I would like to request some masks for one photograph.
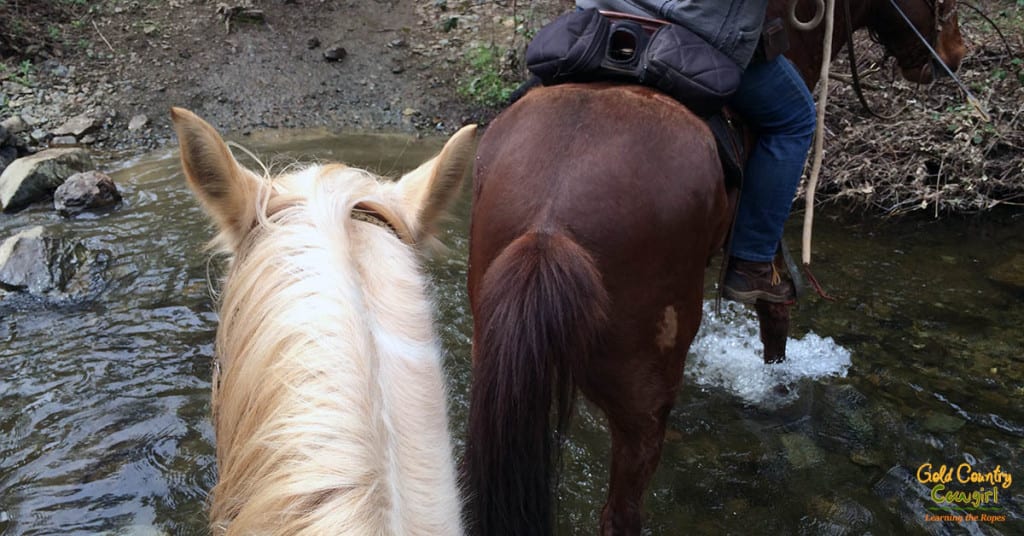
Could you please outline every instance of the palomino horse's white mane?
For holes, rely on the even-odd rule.
[[[428,239],[432,224],[455,195],[474,151],[474,127],[457,132],[439,156],[395,183],[381,183],[372,174],[340,165],[316,166],[268,182],[238,165],[213,128],[189,112],[175,108],[172,114],[181,145],[186,179],[221,230],[216,243],[233,256],[223,290],[217,344],[219,372],[214,379],[213,407],[217,446],[218,482],[211,494],[211,529],[218,534],[402,534],[445,535],[462,533],[460,506],[447,422],[445,389],[429,301],[413,244]],[[353,209],[370,217],[352,218]]]

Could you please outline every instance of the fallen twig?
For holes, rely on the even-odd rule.
[[[111,52],[116,53],[115,49],[114,49],[110,43],[105,37],[100,30],[94,19],[92,24],[97,33],[105,44],[107,45]]]

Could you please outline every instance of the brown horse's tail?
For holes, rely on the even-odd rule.
[[[590,253],[565,234],[533,231],[516,238],[493,262],[484,277],[477,311],[469,429],[464,467],[464,483],[474,495],[470,497],[471,521],[476,534],[491,536],[510,535],[547,535],[553,533],[553,492],[559,439],[570,419],[576,387],[575,379],[583,371],[590,353],[597,350],[599,336],[608,316],[608,296]],[[554,438],[549,420],[552,402],[557,404]]]

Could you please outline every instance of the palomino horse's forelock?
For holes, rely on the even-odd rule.
[[[428,430],[446,430],[444,396],[428,302],[414,252],[382,228],[349,218],[352,207],[366,198],[386,206],[395,202],[370,174],[350,168],[332,166],[302,171],[272,184],[264,181],[255,225],[239,246],[225,284],[217,343],[221,372],[214,400],[220,480],[212,492],[211,519],[215,531],[227,527],[229,533],[271,532],[446,534],[459,532],[459,518],[444,513],[459,511],[447,439]],[[417,408],[412,414],[403,414],[398,408]]]

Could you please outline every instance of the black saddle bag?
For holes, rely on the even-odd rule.
[[[593,8],[565,14],[540,30],[526,50],[527,68],[547,85],[571,81],[617,80],[643,84],[660,90],[685,104],[700,115],[715,114],[737,89],[742,71],[738,65],[695,33],[681,26],[665,23],[652,32],[637,20],[608,18]]]
[[[529,70],[547,84],[576,81],[596,73],[604,59],[611,25],[609,20],[602,16],[597,9],[568,12],[540,29],[528,46],[526,53],[526,62]]]

